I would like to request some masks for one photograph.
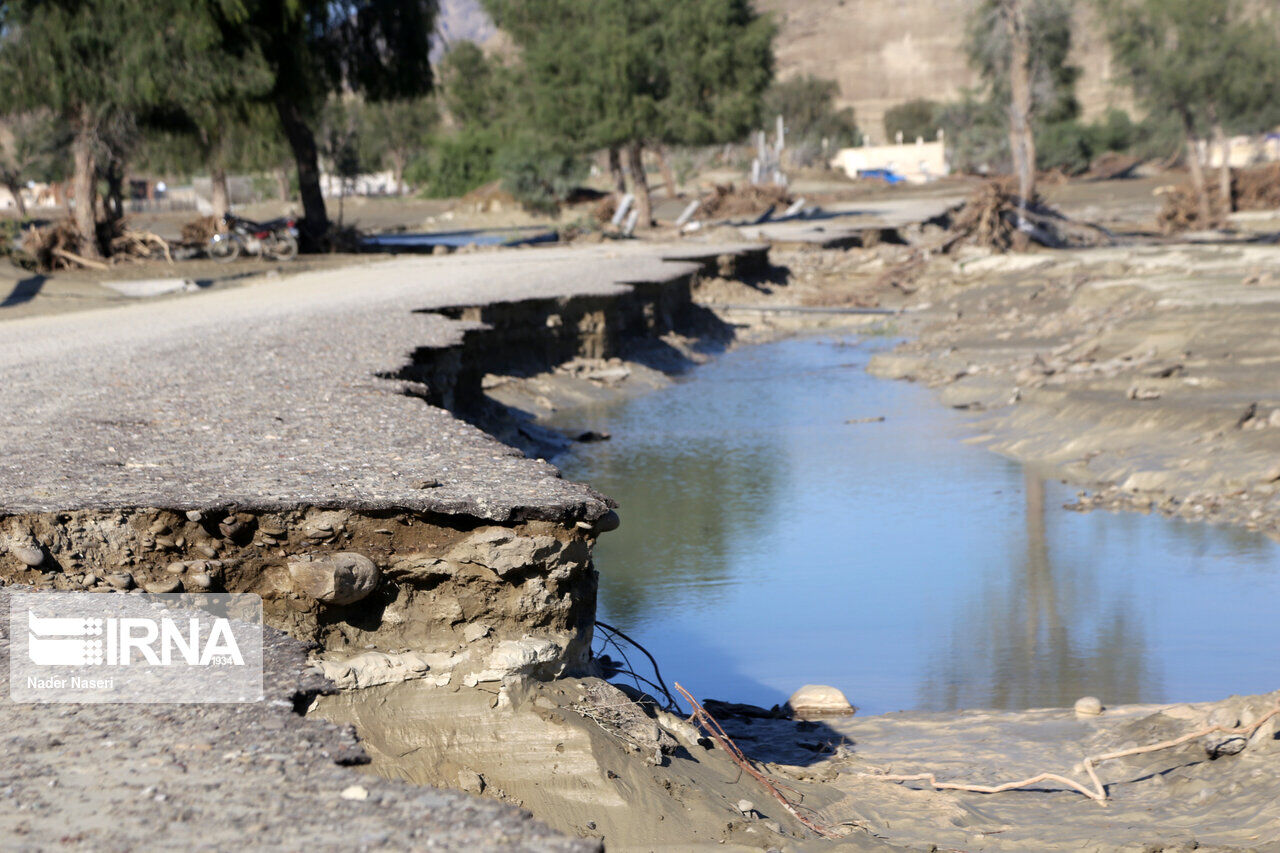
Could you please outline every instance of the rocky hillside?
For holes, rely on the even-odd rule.
[[[922,97],[945,100],[958,96],[962,89],[978,83],[964,56],[963,41],[967,18],[976,0],[756,0],[759,9],[773,13],[780,28],[777,51],[779,77],[806,72],[838,81],[844,102],[854,107],[860,127],[875,141],[883,141],[883,112],[904,100]],[[1087,116],[1098,114],[1113,105],[1125,105],[1125,95],[1113,84],[1108,50],[1089,12],[1079,3],[1074,61],[1084,71],[1077,90]]]
[[[883,141],[883,113],[894,105],[919,96],[941,100],[957,97],[964,88],[978,83],[964,56],[963,43],[966,20],[976,0],[756,0],[759,9],[772,13],[780,26],[777,50],[779,76],[810,73],[838,81],[844,103],[854,107],[860,127],[875,141]],[[1112,105],[1127,106],[1127,96],[1112,83],[1109,53],[1086,4],[1079,4],[1074,62],[1084,71],[1077,90],[1087,117],[1099,114]],[[483,43],[491,41],[496,31],[477,0],[443,0],[440,29],[450,43],[463,38]]]

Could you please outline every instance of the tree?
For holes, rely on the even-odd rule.
[[[328,230],[329,224],[320,182],[319,153],[314,128],[319,113],[332,93],[356,94],[371,102],[418,97],[430,93],[434,80],[428,54],[438,8],[435,0],[258,0],[243,24],[228,15],[226,24],[238,38],[256,45],[269,66],[274,80],[269,96],[296,161],[299,188],[304,212],[303,226],[309,243],[316,244]]]
[[[358,143],[362,162],[370,165],[377,164],[391,170],[396,193],[404,193],[404,172],[413,157],[428,147],[439,124],[439,113],[435,103],[426,98],[383,101],[363,104],[359,110],[360,130]]]
[[[1067,63],[1071,45],[1071,0],[983,0],[969,22],[967,47],[971,63],[978,71],[987,85],[991,99],[1005,107],[1010,158],[1019,186],[1019,195],[1024,204],[1034,199],[1036,159],[1034,132],[1036,124],[1070,120],[1080,113],[1073,89],[1080,70]]]
[[[644,147],[662,144],[707,144],[738,139],[758,121],[761,97],[772,78],[772,23],[756,14],[747,0],[484,0],[496,23],[521,47],[522,78],[526,88],[525,118],[533,129],[580,153],[607,148],[624,153],[642,225],[652,224],[651,201],[643,160]]]
[[[858,131],[853,109],[849,107],[837,109],[834,102],[841,92],[836,81],[809,75],[793,77],[774,83],[765,94],[763,100],[763,112],[766,119],[778,115],[782,115],[788,136],[792,140],[826,141],[830,148],[846,147],[857,141]]]
[[[922,98],[917,98],[897,105],[887,110],[884,116],[884,128],[887,140],[895,140],[900,133],[904,141],[913,141],[918,138],[929,140],[935,138],[941,124],[940,120],[942,107],[938,102]]]
[[[49,108],[72,132],[74,219],[85,255],[97,258],[97,175],[101,166],[118,188],[123,185],[123,164],[110,155],[121,153],[121,146],[108,147],[140,112],[181,102],[197,92],[202,99],[219,100],[226,75],[208,77],[206,59],[218,51],[222,36],[209,4],[162,0],[144,4],[122,0],[10,0],[4,5],[5,23],[0,50],[0,81],[19,109]]]
[[[1276,55],[1280,51],[1273,23],[1251,18],[1234,0],[1099,0],[1113,56],[1139,100],[1152,114],[1176,114],[1183,128],[1187,161],[1202,223],[1214,222],[1213,207],[1205,174],[1205,162],[1209,136],[1225,143],[1225,126],[1249,126],[1259,129],[1275,119],[1274,107],[1280,78]],[[1230,210],[1230,180],[1224,145],[1220,203],[1223,210]]]
[[[17,215],[22,219],[28,215],[22,191],[28,181],[45,179],[56,170],[55,162],[65,149],[65,137],[59,131],[53,116],[45,109],[8,115],[0,124],[0,184],[10,191],[14,199]]]

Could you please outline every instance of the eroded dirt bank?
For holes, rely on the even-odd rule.
[[[730,281],[709,281],[699,295],[711,307],[741,304],[892,308],[903,313],[881,319],[877,333],[906,339],[896,349],[875,358],[870,369],[880,376],[922,382],[938,389],[940,402],[974,414],[973,440],[1025,462],[1041,466],[1084,489],[1079,506],[1158,511],[1183,518],[1231,523],[1276,534],[1280,525],[1280,340],[1273,334],[1280,316],[1280,247],[1254,244],[1175,244],[993,255],[970,248],[955,256],[929,256],[908,246],[890,245],[844,251],[773,252],[773,262],[790,270],[784,282],[751,289]],[[760,313],[765,326],[802,325],[810,315]]]
[[[1118,708],[1088,719],[1057,711],[998,714],[896,715],[809,722],[750,713],[723,716],[728,732],[835,837],[816,837],[690,725],[591,677],[545,679],[587,667],[595,579],[586,546],[613,523],[604,498],[556,479],[549,466],[521,459],[441,412],[441,404],[534,452],[555,443],[531,416],[569,400],[660,385],[662,368],[694,361],[725,336],[684,294],[712,307],[743,304],[902,308],[908,313],[874,321],[911,340],[878,369],[945,385],[945,399],[982,417],[991,446],[1083,474],[1082,484],[1120,489],[1136,470],[1165,472],[1158,491],[1125,492],[1199,517],[1234,518],[1177,490],[1204,491],[1204,473],[1182,480],[1180,467],[1210,442],[1220,506],[1249,506],[1244,521],[1272,530],[1268,486],[1229,494],[1255,470],[1248,453],[1271,448],[1271,409],[1280,399],[1241,389],[1266,387],[1269,344],[1253,342],[1247,359],[1216,354],[1228,331],[1267,329],[1233,313],[1209,320],[1219,302],[1182,304],[1159,294],[1189,261],[1083,253],[1030,256],[1033,260],[914,258],[909,247],[773,254],[774,267],[746,277],[712,259],[664,279],[672,289],[625,297],[617,314],[596,294],[511,300],[493,311],[456,302],[426,319],[436,341],[417,347],[418,324],[395,327],[395,341],[418,348],[391,364],[374,339],[342,368],[391,379],[411,395],[369,406],[382,392],[344,380],[332,403],[360,411],[350,426],[394,459],[370,458],[367,447],[339,448],[341,464],[303,455],[295,473],[312,484],[317,469],[342,487],[332,502],[258,483],[233,483],[241,500],[151,509],[108,507],[57,512],[36,497],[4,519],[6,578],[48,588],[225,588],[263,593],[271,621],[318,645],[311,659],[345,691],[317,700],[313,714],[354,725],[377,775],[473,792],[525,808],[566,834],[606,840],[610,848],[709,847],[1022,850],[1267,849],[1277,840],[1271,722],[1228,751],[1212,740],[1110,764],[1100,771],[1113,802],[1105,808],[1059,786],[992,796],[931,791],[870,778],[876,773],[923,773],[989,784],[1048,770],[1082,778],[1077,763],[1087,754],[1179,736],[1209,721],[1250,724],[1274,702],[1275,696],[1172,709]],[[1197,247],[1186,252],[1249,294],[1280,292],[1247,267],[1280,260],[1248,250]],[[720,314],[745,341],[837,319],[825,316],[732,310]],[[98,425],[125,448],[112,471],[145,471],[160,463],[135,448],[149,422],[122,422],[110,411]],[[390,492],[365,499],[356,486],[378,483],[378,463],[400,471]],[[265,409],[282,417],[314,403],[314,385]],[[1171,344],[1154,332],[1134,343],[1143,322],[1205,336]],[[259,432],[311,439],[305,428],[262,420]],[[197,429],[206,411],[186,401],[181,430]],[[331,434],[335,424],[310,414],[315,439]],[[397,436],[414,411],[430,426]],[[1195,418],[1217,422],[1239,407],[1208,439]],[[1260,368],[1255,386],[1233,371],[1241,366]],[[429,427],[440,429],[461,443],[441,446]],[[353,464],[370,477],[353,482],[342,469]],[[1269,296],[1250,309],[1265,318]]]
[[[1051,771],[1089,785],[1082,758],[1181,737],[1209,725],[1249,727],[1276,706],[1280,693],[1200,705],[1118,707],[1093,717],[1064,710],[893,715],[804,721],[749,710],[720,716],[730,735],[834,837],[822,838],[803,825],[689,724],[595,679],[509,680],[440,691],[410,680],[319,699],[315,712],[329,719],[355,722],[379,775],[471,791],[528,808],[563,832],[604,840],[609,849],[690,848],[1056,850],[1273,850],[1280,844],[1274,773],[1276,717],[1242,736],[1200,736],[1172,749],[1105,762],[1097,770],[1109,797],[1105,807],[1054,781],[997,795],[930,790],[927,782],[889,783],[877,775],[936,773],[939,780],[994,785]],[[749,280],[710,276],[698,283],[695,297],[736,327],[736,341],[761,340],[799,330],[867,324],[908,341],[876,361],[878,373],[937,384],[944,402],[975,414],[975,433],[992,448],[1058,470],[1101,496],[1084,502],[1147,509],[1152,501],[1186,518],[1210,518],[1275,529],[1266,482],[1225,500],[1240,482],[1251,483],[1273,434],[1269,408],[1267,322],[1280,290],[1257,278],[1257,268],[1280,259],[1274,248],[1219,247],[920,258],[908,247],[886,245],[865,250],[772,252],[773,268]],[[642,392],[666,381],[643,361],[578,359],[532,377],[489,373],[481,382],[489,398],[538,416],[596,397]],[[890,317],[755,310],[792,306],[887,308],[904,312]],[[1206,440],[1218,448],[1200,468],[1185,472]],[[1187,269],[1214,282],[1210,292],[1189,285]],[[1165,477],[1133,492],[1137,470]],[[1233,343],[1241,330],[1254,338],[1242,349]],[[668,339],[684,358],[699,354]]]
[[[962,850],[1027,851],[1275,850],[1280,843],[1280,783],[1271,769],[1280,750],[1274,716],[1249,735],[1210,735],[1169,750],[1102,763],[1097,771],[1108,793],[1105,806],[1053,781],[997,795],[929,790],[926,782],[895,783],[876,778],[886,774],[935,773],[939,780],[991,786],[1052,771],[1089,786],[1083,757],[1180,737],[1208,725],[1249,726],[1276,706],[1280,693],[1204,705],[1128,706],[1089,716],[1069,711],[920,713],[800,720],[744,706],[719,718],[730,735],[829,838],[807,829],[692,725],[595,679],[560,679],[496,692],[476,689],[436,690],[411,682],[320,698],[316,713],[326,719],[355,723],[378,775],[442,787],[456,787],[523,807],[568,834],[603,839],[608,849]]]

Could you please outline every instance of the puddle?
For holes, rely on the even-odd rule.
[[[804,683],[834,684],[867,714],[903,709],[1022,708],[1069,705],[1082,694],[1096,694],[1107,704],[1207,700],[1274,689],[1280,649],[1274,602],[1280,599],[1280,545],[1256,533],[1135,514],[1076,513],[1062,509],[1074,490],[961,440],[971,433],[962,415],[939,405],[926,388],[869,377],[863,368],[879,342],[800,338],[730,352],[661,392],[561,414],[574,427],[612,433],[612,441],[579,446],[556,460],[567,477],[588,482],[619,501],[623,527],[599,540],[600,617],[643,643],[662,663],[667,681],[678,680],[698,696],[773,705]]]

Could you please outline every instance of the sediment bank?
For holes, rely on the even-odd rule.
[[[29,318],[8,323],[0,367],[2,395],[0,490],[0,580],[34,589],[173,592],[224,591],[259,593],[267,623],[315,645],[311,659],[335,684],[351,687],[410,680],[422,685],[511,684],[587,669],[594,615],[595,575],[589,548],[595,536],[617,523],[607,500],[587,487],[563,481],[549,464],[524,456],[452,413],[492,416],[481,395],[483,378],[496,371],[551,369],[566,359],[598,359],[702,328],[689,292],[699,273],[762,262],[764,250],[749,246],[661,247],[627,246],[388,261],[124,310]],[[74,830],[93,809],[73,796],[50,806],[56,825]],[[495,841],[518,847],[529,834],[521,817],[498,814],[513,830]],[[39,709],[8,705],[15,728]],[[332,790],[304,800],[307,816],[320,809]],[[232,737],[247,749],[258,749],[253,734],[239,729]],[[180,725],[205,713],[196,708],[171,712]],[[146,838],[142,824],[119,827],[120,837]],[[267,804],[276,791],[256,793]]]
[[[778,267],[741,275],[728,259],[763,264],[763,252],[727,247],[672,261],[653,247],[542,251],[391,262],[204,297],[197,317],[186,302],[138,307],[129,323],[110,329],[83,315],[10,326],[16,346],[0,358],[7,417],[0,430],[4,578],[45,589],[222,588],[263,594],[269,621],[314,644],[310,660],[344,691],[304,690],[278,700],[283,731],[341,731],[317,718],[355,726],[364,748],[342,762],[366,760],[378,776],[467,790],[534,811],[565,834],[607,838],[611,849],[667,844],[805,849],[835,844],[870,850],[944,843],[972,849],[1139,849],[1152,844],[1265,849],[1277,795],[1264,774],[1276,732],[1261,732],[1242,753],[1209,760],[1202,744],[1125,764],[1106,777],[1120,801],[1108,811],[1072,792],[1040,790],[997,798],[909,789],[866,777],[889,768],[993,783],[1038,769],[1069,771],[1085,752],[1187,732],[1217,714],[1248,721],[1274,697],[1205,706],[1113,709],[1091,722],[1063,712],[890,716],[818,723],[750,714],[725,720],[731,735],[841,838],[819,841],[689,725],[583,673],[595,604],[590,542],[614,523],[608,499],[497,442],[475,423],[536,451],[548,438],[536,422],[538,387],[559,377],[578,390],[693,360],[723,329],[696,305],[767,303],[905,308],[885,331],[912,336],[902,353],[916,366],[896,372],[958,389],[953,403],[988,417],[1039,398],[1029,383],[1003,387],[1023,358],[1004,333],[1035,305],[1037,323],[1060,321],[1056,349],[1085,324],[1133,317],[1146,303],[1140,286],[1130,309],[1062,318],[1082,290],[1069,273],[989,261],[984,269],[940,258],[909,274],[889,275],[911,248],[888,246],[860,251],[776,253]],[[305,786],[277,815],[337,832],[360,803],[388,804],[412,788],[365,776],[368,797],[319,820],[355,772],[313,783],[306,774],[332,765],[336,753],[323,744],[278,771],[256,726],[213,726],[212,754],[230,740],[267,770],[231,781],[248,802],[276,803],[281,785]],[[419,815],[380,811],[389,828],[369,846],[425,846],[407,827],[456,807],[461,828],[498,827],[497,840],[449,839],[445,843],[544,846],[525,819],[424,792]],[[79,815],[97,801],[81,792],[42,806],[60,825],[96,838]],[[169,727],[136,760],[185,761]],[[20,706],[8,705],[13,729],[66,738]],[[127,847],[151,831],[132,808],[116,831]],[[764,337],[815,319],[791,315],[759,324],[744,337]],[[177,730],[199,729],[207,712],[166,709]],[[1116,411],[1160,399],[1126,390],[1105,405]],[[161,792],[175,804],[196,793],[178,773]],[[982,368],[977,351],[991,351],[1010,366]],[[966,362],[948,375],[925,373],[950,358]],[[1105,345],[1078,361],[1106,365]],[[22,812],[12,802],[0,819],[16,826]],[[1244,809],[1259,816],[1247,822],[1218,819]],[[315,699],[311,716],[300,721],[293,709]],[[1133,454],[1161,430],[1134,437]],[[303,671],[296,644],[287,672]],[[245,820],[273,824],[246,805]],[[1169,368],[1138,358],[1136,370]],[[144,741],[145,716],[129,742]],[[11,761],[33,767],[17,749]]]

